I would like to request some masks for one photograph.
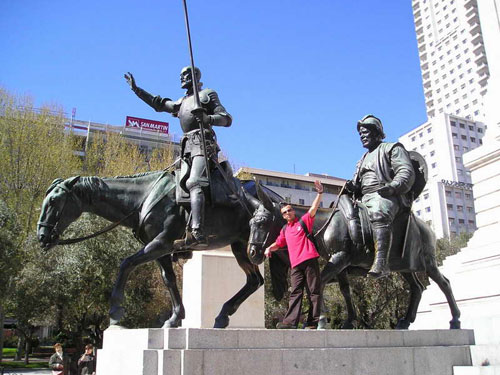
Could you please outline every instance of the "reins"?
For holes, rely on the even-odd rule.
[[[78,243],[83,241],[89,239],[93,238],[110,231],[118,226],[122,223],[140,210],[145,201],[150,195],[146,194],[140,203],[130,212],[124,217],[116,222],[112,223],[104,228],[97,231],[89,235],[81,237],[69,239],[62,239],[57,242],[57,245],[62,245]],[[164,177],[166,172],[172,167],[177,164],[180,159],[178,158],[170,165],[164,169],[162,174],[161,174],[150,188],[150,193],[160,180]],[[64,189],[68,192],[72,193],[70,190]],[[54,229],[57,225],[57,222],[54,226]]]

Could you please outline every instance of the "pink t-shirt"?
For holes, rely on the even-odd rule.
[[[318,253],[311,241],[307,237],[297,217],[293,223],[288,223],[284,234],[282,229],[275,243],[280,248],[287,246],[288,248],[291,267],[293,268],[305,261],[310,259],[319,257]],[[308,212],[302,216],[302,220],[305,224],[309,232],[312,233],[314,218],[310,216],[309,212]]]

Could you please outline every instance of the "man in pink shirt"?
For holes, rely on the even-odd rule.
[[[292,206],[288,204],[281,208],[281,213],[287,222],[286,227],[282,229],[276,241],[265,250],[265,256],[270,257],[272,251],[287,246],[291,265],[291,290],[288,310],[282,322],[277,323],[277,329],[290,329],[297,328],[301,312],[303,292],[304,286],[307,286],[310,293],[311,306],[313,319],[309,328],[316,328],[320,313],[320,275],[318,259],[319,255],[313,243],[307,237],[298,219]],[[312,233],[315,215],[321,201],[323,190],[322,184],[316,180],[315,187],[317,194],[310,209],[301,218],[309,233]]]

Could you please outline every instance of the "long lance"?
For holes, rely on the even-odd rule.
[[[184,11],[187,36],[191,65],[191,70],[193,93],[195,101],[195,107],[192,111],[196,118],[198,122],[200,130],[202,147],[204,156],[206,174],[209,183],[208,187],[210,190],[210,172],[208,163],[208,159],[206,145],[202,114],[203,110],[200,100],[199,96],[198,87],[197,81],[195,75],[195,67],[192,46],[190,31],[189,21],[186,0],[183,0]]]

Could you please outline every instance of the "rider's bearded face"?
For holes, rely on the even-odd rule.
[[[376,147],[380,142],[380,138],[378,132],[374,129],[368,127],[362,126],[360,126],[359,130],[359,134],[361,142],[364,148],[366,148],[370,151],[376,148]]]

